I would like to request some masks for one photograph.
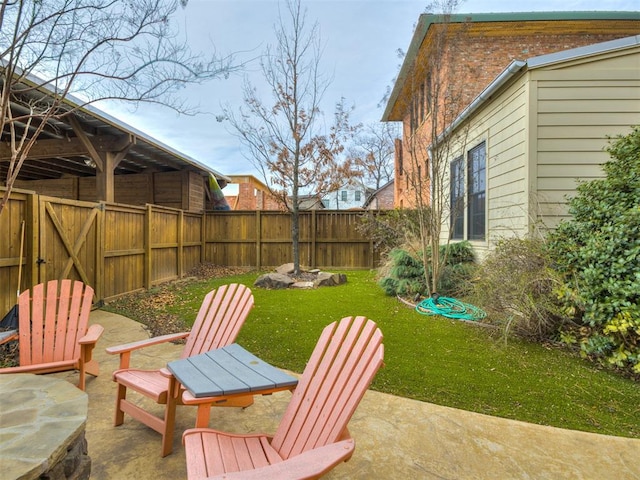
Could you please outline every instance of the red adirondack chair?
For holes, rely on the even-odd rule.
[[[349,459],[354,452],[355,444],[347,429],[347,424],[383,361],[382,334],[374,322],[361,316],[345,318],[326,327],[323,331],[274,436],[259,434],[242,435],[226,433],[207,428],[188,429],[183,435],[189,480],[204,479],[314,479],[320,477],[341,462]]]
[[[93,288],[80,282],[65,279],[60,281],[52,280],[46,284],[39,284],[21,293],[18,299],[19,311],[19,358],[20,366],[0,369],[0,374],[9,373],[48,373],[69,370],[79,370],[79,388],[84,391],[86,372],[96,377],[99,372],[99,365],[92,357],[92,350],[104,330],[102,326],[96,324],[89,326],[88,322],[94,294]]]
[[[122,425],[125,413],[153,429],[162,435],[162,446],[161,453],[163,457],[171,453],[175,426],[175,413],[177,405],[182,405],[182,394],[184,390],[168,369],[144,370],[129,368],[131,353],[136,350],[165,342],[188,338],[180,358],[196,355],[233,343],[254,304],[254,299],[250,289],[240,284],[223,285],[205,296],[191,331],[166,335],[124,345],[107,348],[107,353],[120,355],[120,368],[113,373],[113,379],[118,385],[116,404],[115,426]],[[126,399],[127,388],[151,399],[158,404],[165,404],[164,416],[161,418]],[[220,406],[250,406],[254,397],[250,395],[215,405]]]

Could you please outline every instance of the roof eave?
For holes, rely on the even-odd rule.
[[[632,20],[640,18],[640,11],[567,11],[565,12],[522,12],[500,13],[471,13],[453,14],[448,16],[429,14],[421,14],[408,49],[383,113],[381,120],[385,122],[402,121],[402,118],[393,117],[393,111],[404,84],[409,75],[420,47],[426,36],[431,25],[439,23],[458,23],[471,22],[475,23],[486,22],[531,21],[560,20],[620,20],[627,19]]]
[[[177,159],[209,174],[213,174],[217,178],[229,182],[229,178],[217,171],[182,153],[118,119],[71,94],[65,94],[64,99],[65,103],[76,109],[128,134],[132,134],[152,147],[163,151],[177,158]],[[30,82],[35,87],[43,90],[49,94],[54,94],[54,87],[47,84],[40,78],[33,74],[29,73],[25,77],[26,81]]]

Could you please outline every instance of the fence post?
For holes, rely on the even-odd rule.
[[[177,255],[176,255],[178,264],[177,265],[177,275],[179,279],[183,278],[184,274],[184,212],[181,208],[178,215],[177,236]]]
[[[311,212],[312,213],[310,230],[310,253],[311,257],[309,266],[316,269],[316,251],[317,229],[317,210],[313,209]]]
[[[369,244],[370,258],[370,269],[374,269],[375,267],[375,257],[373,236],[370,236]],[[370,215],[371,217],[375,217],[377,220],[378,214],[379,216],[379,211],[375,211],[371,210],[369,212],[365,212],[364,215]]]
[[[105,273],[105,236],[106,202],[100,202],[98,207],[99,211],[96,218],[96,248],[95,269],[96,267],[95,283],[94,287],[96,300],[102,304],[104,297]]]
[[[145,289],[151,289],[152,273],[152,259],[151,236],[151,228],[152,206],[151,204],[147,204],[144,227],[144,252],[145,250],[144,259],[144,281]]]
[[[31,235],[25,235],[25,244],[26,260],[22,283],[28,285],[28,289],[33,285],[40,283],[40,270],[38,260],[40,252],[40,246],[39,244],[40,234],[39,199],[39,195],[34,193],[27,195],[25,216],[28,224],[31,228],[26,230],[27,233],[31,231]]]
[[[256,265],[256,269],[259,271],[261,268],[261,210],[256,210]]]
[[[201,237],[200,256],[200,264],[207,262],[206,251],[206,238],[207,220],[208,216],[205,211],[201,216],[201,232],[200,239]]]

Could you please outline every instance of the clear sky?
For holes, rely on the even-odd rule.
[[[384,106],[378,106],[387,87],[391,85],[402,61],[397,55],[397,49],[407,50],[417,21],[429,1],[398,0],[302,0],[307,9],[307,23],[318,22],[324,47],[322,63],[323,70],[333,75],[333,80],[324,98],[324,111],[330,121],[337,101],[344,97],[347,104],[356,107],[351,117],[354,122],[372,123],[380,120]],[[245,74],[253,84],[260,85],[261,75],[258,63],[252,62],[246,71],[224,80],[216,80],[203,85],[188,87],[182,91],[184,96],[204,113],[194,116],[180,116],[167,108],[141,105],[135,110],[126,105],[98,105],[104,110],[130,125],[223,174],[257,174],[249,161],[245,159],[239,140],[231,134],[228,124],[217,122],[215,116],[221,113],[223,104],[235,110],[242,105],[241,85]],[[185,33],[192,50],[199,52],[215,50],[221,54],[235,52],[238,59],[244,61],[258,56],[270,44],[274,44],[274,27],[278,14],[278,0],[189,0],[188,6],[176,19],[179,29]],[[466,0],[455,13],[470,13],[544,11],[639,10],[640,0]],[[271,104],[271,97],[265,92],[265,104]]]

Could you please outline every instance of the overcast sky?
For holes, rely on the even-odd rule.
[[[418,18],[429,2],[408,0],[302,0],[307,9],[307,24],[318,22],[324,47],[322,63],[323,70],[333,75],[333,80],[325,96],[325,114],[331,120],[335,103],[344,97],[347,104],[355,107],[352,117],[353,122],[378,122],[384,109],[378,105],[387,87],[391,85],[402,61],[397,55],[397,49],[407,50]],[[258,174],[245,158],[239,140],[230,133],[228,124],[216,122],[215,116],[221,113],[221,105],[228,105],[235,110],[242,104],[241,85],[245,74],[255,84],[260,84],[261,72],[256,61],[242,74],[184,89],[182,93],[205,113],[194,116],[179,116],[171,110],[156,106],[140,106],[135,111],[127,105],[98,106],[124,122],[223,174]],[[274,44],[274,27],[278,14],[278,2],[274,0],[189,0],[188,6],[176,19],[181,30],[186,33],[190,47],[197,52],[214,49],[221,54],[236,53],[237,58],[244,61],[257,56],[270,44]],[[543,11],[638,10],[639,0],[466,0],[456,13],[470,13]],[[265,103],[272,104],[265,91]]]

